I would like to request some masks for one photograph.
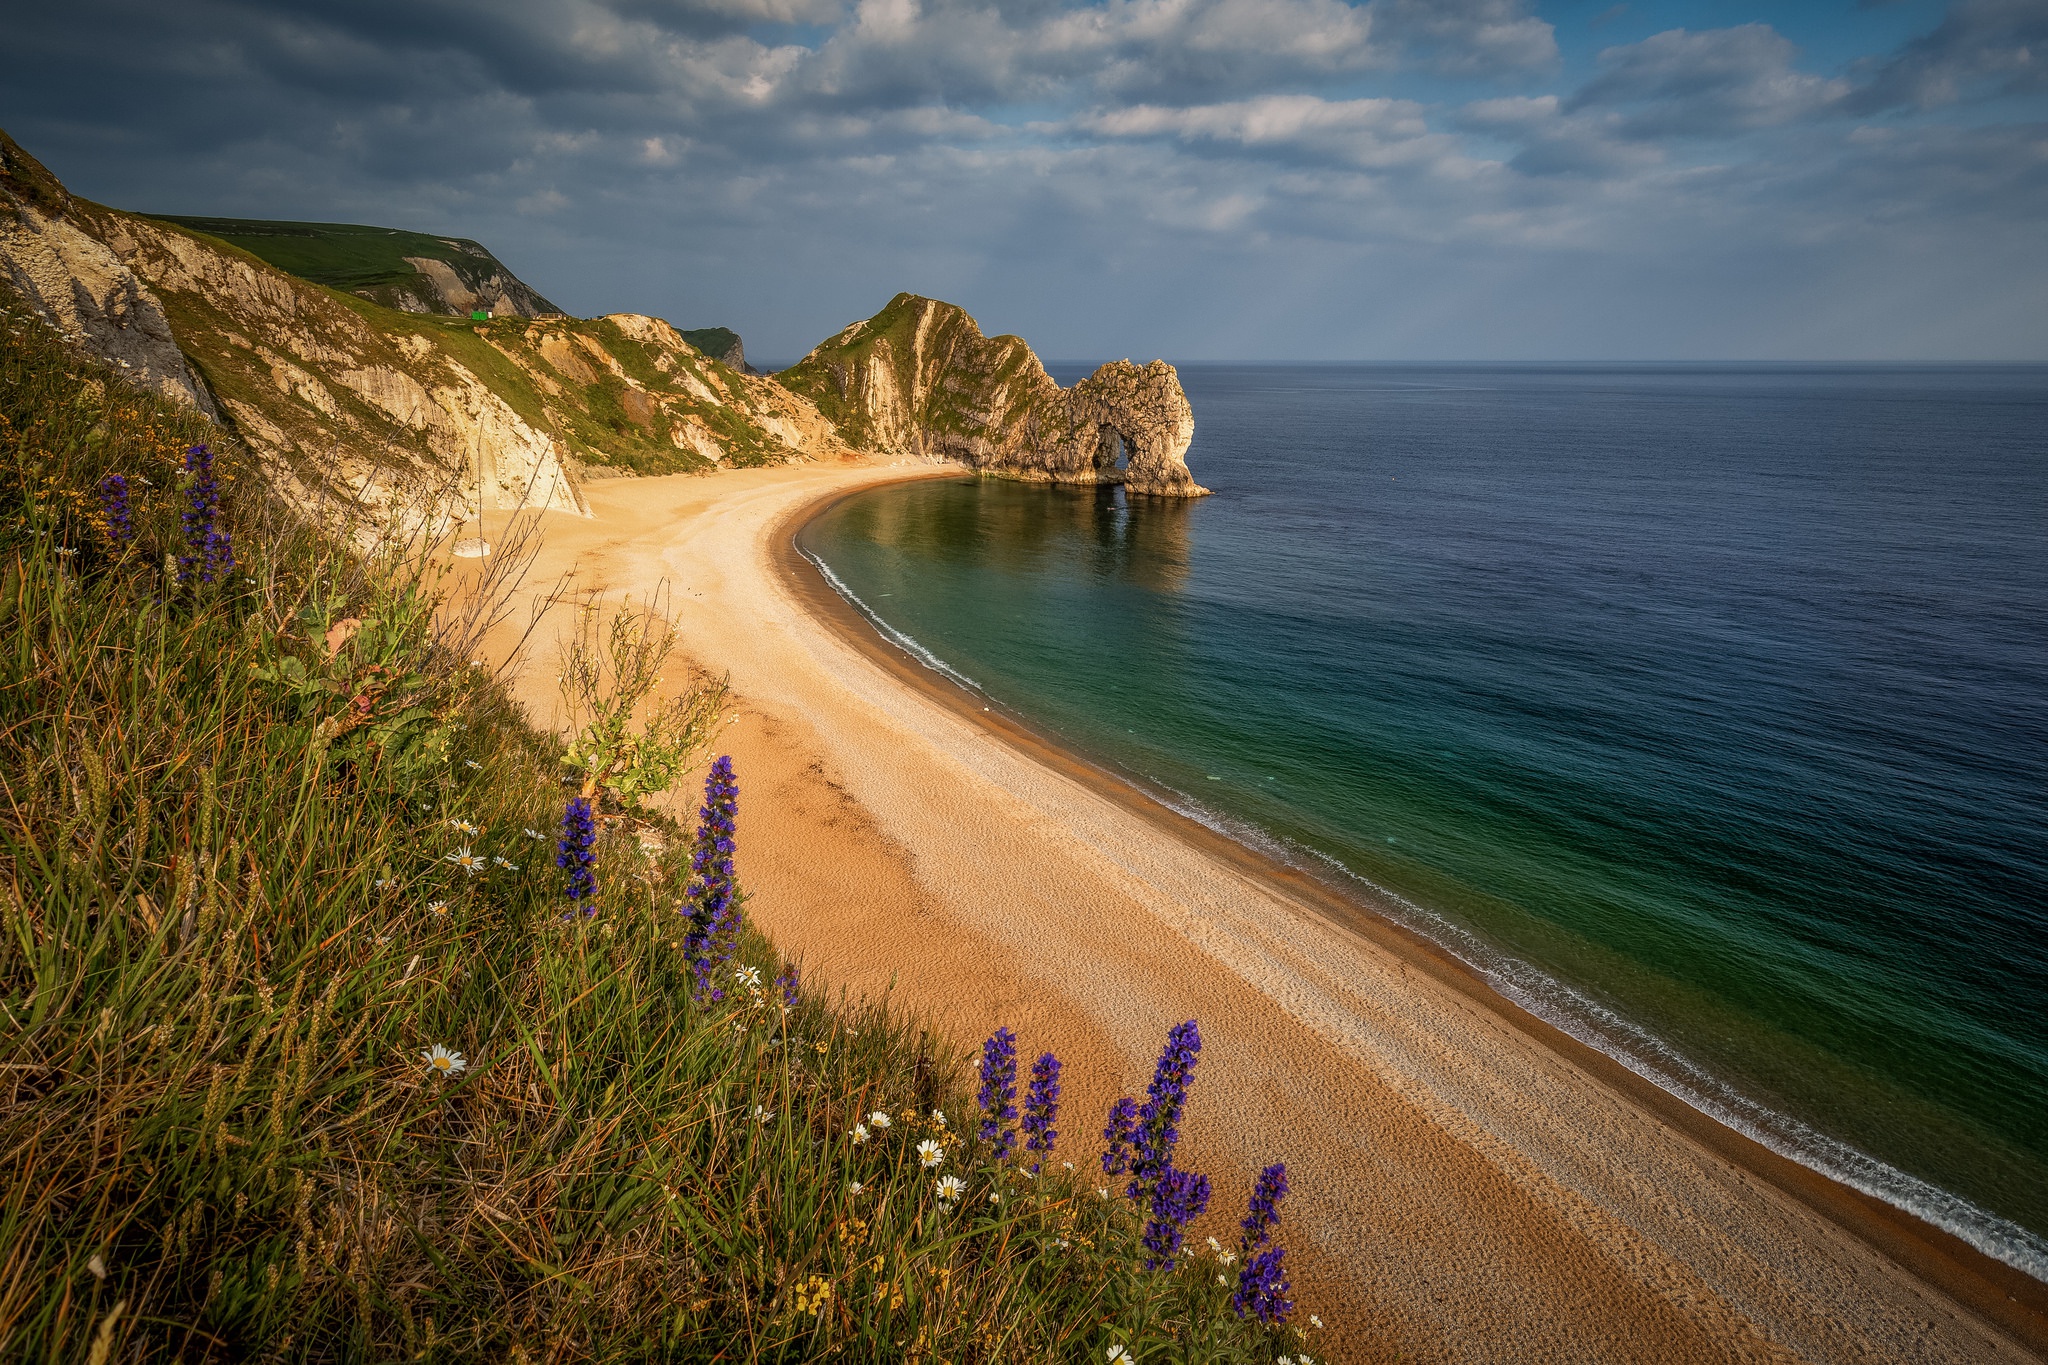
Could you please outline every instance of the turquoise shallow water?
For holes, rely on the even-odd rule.
[[[2048,654],[2048,370],[2010,369],[1215,367],[1182,370],[1199,425],[1190,463],[1218,495],[1192,504],[970,479],[885,488],[848,501],[806,529],[799,542],[877,620],[999,702],[1221,827],[1358,888],[1485,970],[1504,991],[1778,1149],[1942,1223],[2004,1259],[2048,1276]]]

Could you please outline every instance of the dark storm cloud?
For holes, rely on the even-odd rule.
[[[1293,354],[1355,354],[1425,342],[1439,353],[1501,354],[1500,337],[1450,305],[1330,311],[1327,300],[1434,289],[1465,299],[1480,280],[1506,314],[1539,300],[1583,321],[1517,346],[1584,344],[1605,318],[1605,354],[1759,345],[1798,292],[1798,335],[1864,345],[1871,329],[1817,326],[1812,295],[1782,285],[1797,268],[1841,292],[1844,319],[1901,298],[1901,261],[1943,256],[1954,305],[1933,319],[1924,294],[1897,336],[1995,335],[1997,347],[2048,350],[2040,322],[2008,307],[2042,295],[2043,267],[2020,248],[2040,218],[2042,4],[1966,0],[1935,27],[1841,70],[1816,70],[1769,24],[1673,29],[1591,54],[1592,75],[1565,83],[1556,30],[1525,0],[449,0],[46,7],[11,20],[0,119],[84,193],[150,210],[391,221],[488,240],[549,296],[583,311],[626,307],[749,328],[749,349],[792,354],[900,288],[952,295],[1058,352],[1171,349],[1211,336]],[[1725,261],[1696,315],[1727,320],[1687,333],[1683,310],[1645,300],[1683,296],[1697,261]],[[1925,111],[2003,98],[2011,115],[1950,125]],[[1754,317],[1728,311],[1754,261]]]

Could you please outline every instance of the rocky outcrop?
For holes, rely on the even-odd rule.
[[[59,182],[4,134],[0,132],[0,277],[32,308],[73,341],[125,373],[137,384],[214,417],[219,415],[212,400],[188,368],[158,297],[105,245],[88,234],[69,215],[74,202]]]
[[[1105,365],[1069,390],[1060,388],[1025,342],[1013,336],[985,337],[973,319],[957,306],[901,293],[881,312],[842,331],[778,376],[785,386],[811,401],[849,444],[865,450],[956,458],[984,472],[1028,480],[1075,484],[1123,483],[1129,491],[1172,497],[1204,496],[1185,465],[1194,419],[1173,367],[1160,359],[1141,367],[1126,360]]]

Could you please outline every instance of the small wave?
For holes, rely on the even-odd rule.
[[[885,637],[926,667],[979,694],[985,691],[974,680],[951,667],[911,636],[893,627],[850,589],[822,559],[799,544],[792,542],[800,555],[816,567],[834,591],[851,605]]]

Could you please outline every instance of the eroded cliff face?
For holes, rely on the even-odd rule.
[[[1013,336],[985,337],[973,319],[955,305],[901,293],[880,313],[843,330],[776,378],[834,422],[846,442],[864,450],[955,458],[986,472],[1028,480],[1080,484],[1122,483],[1133,492],[1179,497],[1205,495],[1184,464],[1194,419],[1173,367],[1158,359],[1142,367],[1125,360],[1106,365],[1071,389],[1061,389],[1026,343]]]
[[[364,512],[385,524],[445,524],[484,509],[586,513],[580,480],[606,473],[666,473],[837,455],[845,449],[831,423],[783,386],[714,361],[660,319],[626,314],[597,319],[505,316],[478,322],[400,312],[300,279],[216,238],[76,199],[0,132],[0,276],[83,346],[142,382],[230,422],[281,485],[323,519],[337,521]]]

